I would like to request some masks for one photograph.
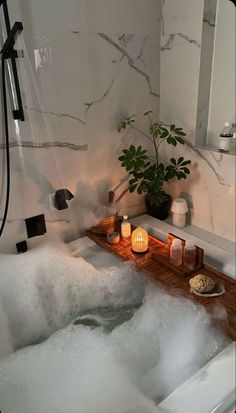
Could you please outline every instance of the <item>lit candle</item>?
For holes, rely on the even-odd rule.
[[[136,253],[143,253],[147,252],[148,248],[148,233],[143,228],[139,227],[132,232],[131,241],[132,251]]]

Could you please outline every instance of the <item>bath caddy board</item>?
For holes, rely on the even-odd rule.
[[[131,249],[131,239],[123,239],[117,244],[109,244],[104,236],[99,235],[89,231],[86,235],[104,249],[116,255],[125,260],[133,262],[137,268],[146,274],[147,278],[158,284],[163,286],[168,289],[168,293],[172,295],[179,295],[187,297],[194,301],[204,305],[209,311],[216,304],[223,305],[226,310],[228,316],[227,320],[215,321],[216,324],[221,326],[232,339],[236,341],[236,322],[235,318],[236,310],[236,282],[229,277],[213,268],[206,265],[203,261],[203,251],[197,246],[197,256],[195,269],[189,275],[186,272],[176,273],[176,266],[174,269],[168,265],[163,250],[163,255],[161,258],[156,256],[165,247],[166,249],[165,254],[168,254],[168,250],[169,246],[151,235],[149,235],[149,249],[147,253],[141,255],[133,253]],[[189,279],[199,272],[199,268],[201,273],[211,277],[217,284],[224,284],[225,290],[225,294],[217,297],[204,297],[195,295],[190,292]],[[178,238],[174,234],[169,235],[169,243],[172,237]]]
[[[189,275],[194,273],[198,270],[199,270],[203,267],[204,251],[203,249],[195,245],[196,249],[196,253],[195,262],[194,268],[190,270],[182,264],[183,265],[177,266],[173,265],[170,261],[169,259],[170,253],[170,247],[173,240],[173,239],[177,238],[181,240],[183,248],[185,244],[185,240],[171,233],[169,233],[168,236],[168,240],[167,244],[163,242],[159,241],[158,245],[154,251],[152,253],[152,257],[157,261],[166,267],[169,268],[178,274],[183,275]]]

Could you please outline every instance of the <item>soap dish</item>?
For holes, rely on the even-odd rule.
[[[223,284],[216,284],[213,290],[209,292],[201,293],[197,291],[192,288],[189,291],[198,296],[205,297],[215,297],[223,295],[225,292],[225,288]]]

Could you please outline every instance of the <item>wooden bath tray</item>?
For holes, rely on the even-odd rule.
[[[98,235],[88,231],[87,236],[104,249],[115,254],[121,258],[133,262],[136,266],[136,267],[145,273],[148,279],[168,289],[168,293],[171,295],[180,295],[188,298],[205,306],[210,312],[214,305],[219,305],[224,307],[227,313],[228,319],[214,322],[226,331],[231,339],[236,340],[236,282],[232,279],[224,274],[210,267],[204,263],[201,269],[201,273],[211,277],[215,282],[217,284],[224,284],[226,293],[218,297],[209,297],[211,298],[201,297],[190,293],[189,279],[200,270],[195,270],[191,275],[181,276],[172,270],[153,258],[153,254],[157,248],[164,244],[162,242],[151,235],[149,235],[149,251],[142,255],[137,255],[131,251],[131,239],[122,239],[118,244],[112,245],[107,242],[106,237]]]
[[[170,247],[173,240],[173,239],[177,238],[181,240],[183,248],[185,244],[185,240],[169,232],[168,236],[168,240],[167,244],[158,240],[157,241],[158,245],[156,249],[152,252],[152,257],[157,261],[162,264],[166,267],[169,268],[178,274],[183,275],[189,275],[194,273],[198,270],[200,270],[203,266],[204,250],[196,245],[196,250],[195,265],[193,269],[191,270],[184,266],[183,264],[179,266],[176,266],[171,263],[169,259],[170,251]]]

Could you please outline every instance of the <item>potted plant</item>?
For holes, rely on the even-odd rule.
[[[171,198],[163,189],[164,182],[168,181],[174,178],[181,179],[186,179],[190,171],[187,166],[192,161],[186,160],[182,156],[177,159],[171,157],[166,166],[160,159],[159,151],[161,146],[164,142],[170,145],[177,146],[177,144],[185,144],[185,134],[182,128],[178,128],[173,124],[167,126],[159,121],[157,122],[152,119],[152,111],[148,111],[143,114],[149,121],[148,132],[146,133],[135,126],[135,115],[130,116],[122,120],[118,130],[120,131],[129,127],[137,131],[152,143],[154,151],[153,155],[149,155],[146,149],[141,146],[130,145],[129,149],[123,149],[123,154],[118,158],[130,177],[128,184],[128,189],[132,194],[136,189],[139,194],[144,193],[147,212],[151,215],[162,220],[167,218],[171,202]]]

